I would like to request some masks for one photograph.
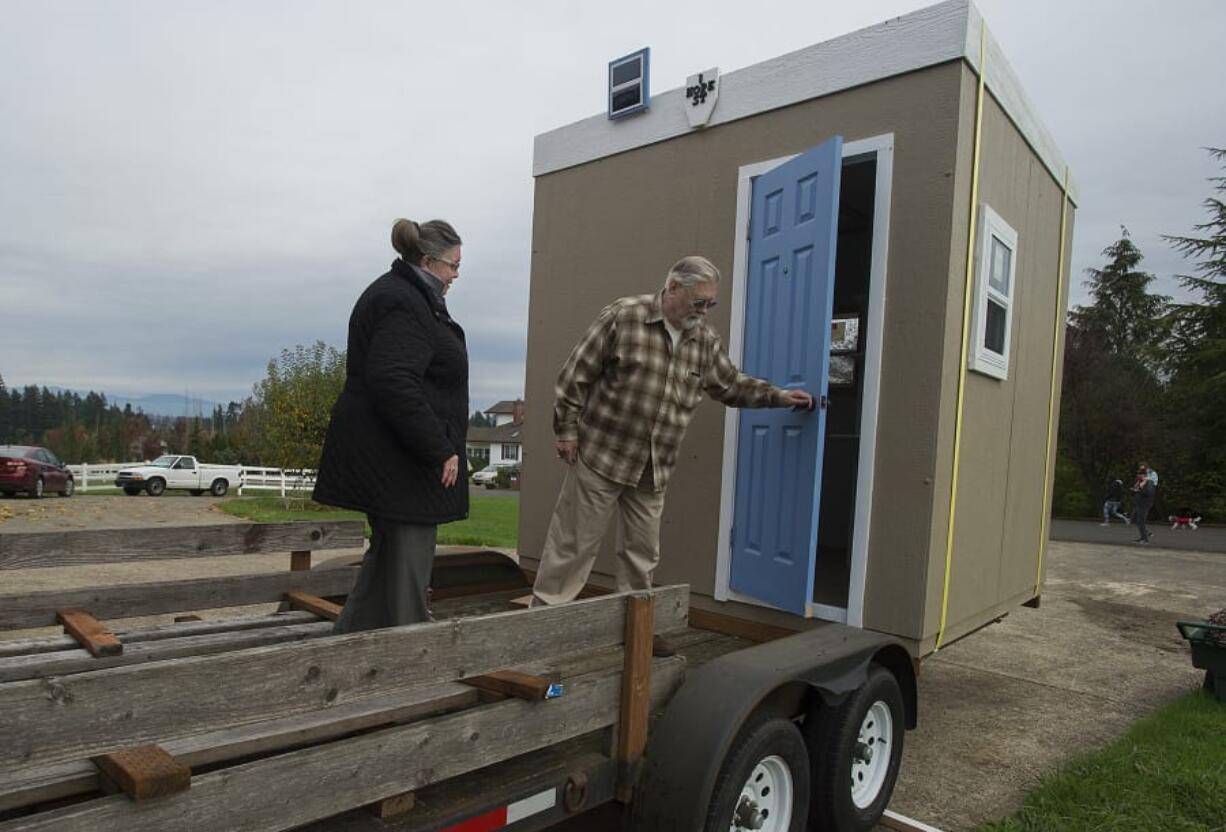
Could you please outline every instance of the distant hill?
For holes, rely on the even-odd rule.
[[[152,394],[130,397],[105,393],[108,402],[122,407],[130,404],[133,410],[139,410],[149,415],[176,417],[201,415],[205,417],[210,416],[217,402],[193,397],[189,398],[181,394]]]

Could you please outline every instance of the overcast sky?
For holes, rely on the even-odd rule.
[[[658,92],[683,85],[687,74],[716,65],[725,73],[929,5],[911,0],[847,2],[536,2],[237,2],[0,0],[0,373],[8,385],[39,384],[123,394],[185,392],[219,401],[244,398],[280,349],[319,339],[343,349],[347,317],[356,295],[394,259],[387,236],[394,217],[448,218],[465,238],[462,275],[448,303],[469,334],[474,408],[522,394],[532,203],[531,157],[533,136],[604,110],[606,61],[645,45],[652,48],[652,88]],[[1169,275],[1187,268],[1158,235],[1190,231],[1216,170],[1200,147],[1225,144],[1226,4],[1217,0],[1084,2],[984,0],[977,4],[1073,170],[1081,195],[1073,250],[1074,280],[1127,225],[1164,291],[1176,291]]]

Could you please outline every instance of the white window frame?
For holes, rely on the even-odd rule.
[[[1018,255],[1018,233],[986,203],[982,204],[975,267],[975,284],[974,315],[972,328],[973,348],[968,351],[968,369],[1002,380],[1007,380],[1011,353],[1011,338]],[[1010,251],[1008,282],[1008,292],[1002,293],[989,283],[993,239],[999,239]],[[987,348],[985,343],[989,299],[1005,309],[1004,354]]]
[[[505,461],[519,462],[520,458],[520,445],[517,443],[501,443],[501,458]]]

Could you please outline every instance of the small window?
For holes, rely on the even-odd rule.
[[[507,460],[518,461],[520,457],[520,445],[516,444],[503,444],[501,450],[503,460]]]
[[[1017,232],[986,204],[982,208],[976,259],[974,314],[972,330],[973,346],[969,353],[968,368],[1002,380],[1008,377],[1010,340],[1018,242]]]
[[[189,457],[182,457],[174,466],[175,469],[186,470],[194,470],[195,466],[194,461]]]
[[[643,111],[649,106],[649,47],[610,62],[608,70],[608,118],[615,119]]]
[[[468,449],[468,454],[470,458],[481,460],[488,461],[490,453],[488,446],[483,447],[472,447]]]

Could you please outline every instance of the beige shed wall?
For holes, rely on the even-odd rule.
[[[1047,545],[1040,532],[1050,504],[1050,487],[1044,505],[1044,478],[1054,334],[1059,334],[1061,350],[1067,297],[1073,213],[1070,203],[1067,221],[1063,289],[1057,297],[1062,189],[990,94],[984,105],[978,202],[991,207],[1018,232],[1009,373],[1004,381],[973,371],[967,371],[955,531],[944,644],[977,628],[1035,595],[1038,560]],[[938,504],[932,528],[933,567],[929,577],[922,652],[932,648],[940,625],[961,327],[953,324],[946,331],[942,436],[938,445],[944,471],[938,478]],[[951,249],[947,318],[960,323],[962,312],[977,77],[969,68],[962,68],[962,130],[958,145],[958,189]]]
[[[963,64],[953,61],[536,178],[527,364],[524,489],[521,493],[520,553],[530,569],[542,546],[564,469],[555,459],[550,421],[556,374],[578,337],[603,306],[618,296],[657,290],[670,263],[688,253],[705,253],[727,277],[712,324],[727,336],[738,167],[805,150],[838,133],[848,141],[893,132],[895,149],[881,397],[865,621],[869,628],[917,638],[923,626],[934,482],[945,459],[937,445],[946,324],[955,157]],[[691,583],[696,605],[705,606],[714,589],[724,420],[726,409],[704,401],[690,427],[669,492],[662,533],[662,561],[657,581]],[[747,605],[723,605],[724,610],[758,620],[797,620]],[[611,533],[595,577],[612,575]]]

